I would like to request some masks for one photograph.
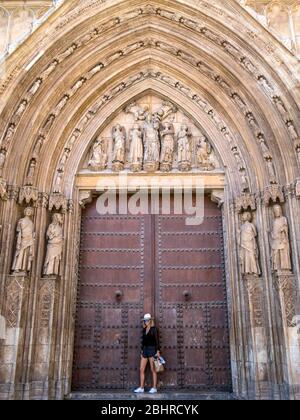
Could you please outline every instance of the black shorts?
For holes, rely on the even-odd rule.
[[[156,348],[151,346],[148,346],[143,348],[143,352],[142,357],[146,359],[153,358],[154,358],[157,353]]]

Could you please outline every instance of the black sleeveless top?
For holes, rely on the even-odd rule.
[[[155,347],[156,351],[159,351],[160,349],[159,344],[159,340],[158,331],[156,327],[151,327],[147,335],[146,330],[147,329],[143,329],[142,344],[142,349],[143,351],[144,347]]]

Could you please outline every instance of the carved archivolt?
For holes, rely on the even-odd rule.
[[[133,10],[118,17],[112,18],[73,42],[69,47],[55,57],[31,85],[15,110],[2,139],[2,152],[6,153],[16,129],[30,102],[37,93],[44,82],[61,63],[81,48],[103,35],[107,31],[121,24],[144,15],[154,15],[182,26],[197,33],[200,37],[204,37],[215,44],[237,61],[246,71],[252,75],[268,98],[273,102],[275,107],[284,120],[291,138],[294,142],[297,156],[300,157],[300,148],[299,135],[292,118],[288,111],[288,107],[282,98],[283,96],[273,81],[267,78],[262,72],[257,64],[253,62],[241,48],[211,29],[196,20],[192,20],[187,16],[180,15],[170,10],[147,5]],[[163,42],[152,40],[142,40],[129,45],[121,50],[112,53],[95,66],[86,74],[79,78],[62,97],[44,123],[37,138],[33,160],[38,158],[39,153],[48,133],[52,126],[55,119],[65,107],[71,97],[75,95],[87,81],[106,67],[127,55],[142,48],[154,47],[172,54],[178,58],[196,67],[204,74],[216,82],[232,99],[241,109],[248,119],[250,126],[254,131],[262,148],[271,183],[277,183],[277,178],[272,156],[268,151],[268,145],[261,129],[257,126],[257,122],[246,102],[235,90],[231,88],[229,83],[205,63],[188,53]],[[32,162],[31,172],[35,163]]]
[[[243,191],[248,191],[250,187],[249,182],[246,165],[232,134],[223,120],[211,105],[190,88],[185,86],[173,78],[160,72],[150,70],[141,72],[118,85],[102,96],[89,110],[81,120],[71,135],[68,141],[64,152],[58,165],[54,182],[54,192],[61,193],[62,180],[64,168],[71,151],[78,138],[104,106],[109,101],[129,87],[145,79],[153,79],[172,87],[177,90],[195,103],[202,111],[206,113],[227,143],[231,149],[237,163]],[[86,163],[87,167],[94,167],[95,170],[103,170],[107,168],[108,157],[107,154],[108,146],[103,139],[97,138],[93,144],[90,153],[88,161]],[[195,153],[199,161],[199,165],[204,169],[208,169],[214,167],[212,156],[205,158],[205,155],[211,155],[210,144],[205,142],[203,137],[201,142],[198,140]],[[135,116],[136,123],[142,116]],[[132,112],[139,112],[134,109],[134,104],[132,104]],[[128,129],[127,135],[132,135],[132,131]]]

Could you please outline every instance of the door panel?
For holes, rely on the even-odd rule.
[[[154,313],[159,329],[162,348],[167,361],[167,369],[159,378],[161,388],[212,390],[231,390],[230,369],[229,338],[227,316],[226,287],[223,252],[222,223],[221,211],[206,197],[204,223],[199,226],[187,226],[185,215],[153,216],[149,215],[125,216],[121,215],[101,216],[97,214],[95,202],[89,205],[83,213],[80,256],[80,268],[77,309],[73,377],[73,391],[112,389],[128,389],[138,385],[141,329],[141,318],[145,312]],[[120,297],[115,296],[117,291],[122,292]]]
[[[205,202],[205,214],[204,223],[198,226],[187,226],[185,215],[161,215],[156,217],[155,233],[156,255],[156,312],[159,316],[159,324],[163,349],[167,342],[166,357],[169,361],[169,354],[176,354],[177,364],[168,365],[168,369],[177,373],[177,382],[174,387],[208,390],[231,390],[231,381],[229,339],[227,316],[226,287],[223,251],[222,218],[221,210],[206,197]],[[161,375],[161,386],[168,388],[174,386],[174,382],[165,375]],[[176,341],[169,338],[171,334],[176,335]]]

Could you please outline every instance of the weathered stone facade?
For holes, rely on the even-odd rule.
[[[65,3],[7,59],[0,87],[0,209],[1,231],[0,280],[0,399],[62,399],[71,392],[72,367],[80,234],[81,209],[100,188],[97,176],[107,186],[107,180],[117,178],[119,170],[130,169],[130,144],[125,144],[128,154],[107,152],[107,168],[103,152],[95,142],[101,136],[108,141],[129,133],[136,121],[126,111],[136,102],[140,107],[167,102],[179,111],[174,123],[176,136],[183,124],[191,125],[194,138],[205,137],[198,156],[202,165],[213,152],[215,165],[195,168],[196,156],[192,154],[191,165],[180,170],[164,159],[160,162],[165,170],[154,175],[173,188],[178,179],[202,176],[208,193],[222,207],[226,256],[225,260],[229,307],[233,391],[239,397],[263,399],[300,399],[299,279],[300,229],[299,173],[300,161],[300,84],[299,59],[270,33],[248,15],[237,1],[175,0],[72,0]],[[54,216],[57,212],[59,247],[52,275],[46,275],[45,262]],[[128,175],[133,185],[150,183],[154,174],[142,172],[138,166]],[[14,259],[24,255],[31,264],[15,267]],[[33,225],[21,221],[27,206]],[[113,136],[110,130],[120,124]],[[45,53],[38,56],[41,44]]]

